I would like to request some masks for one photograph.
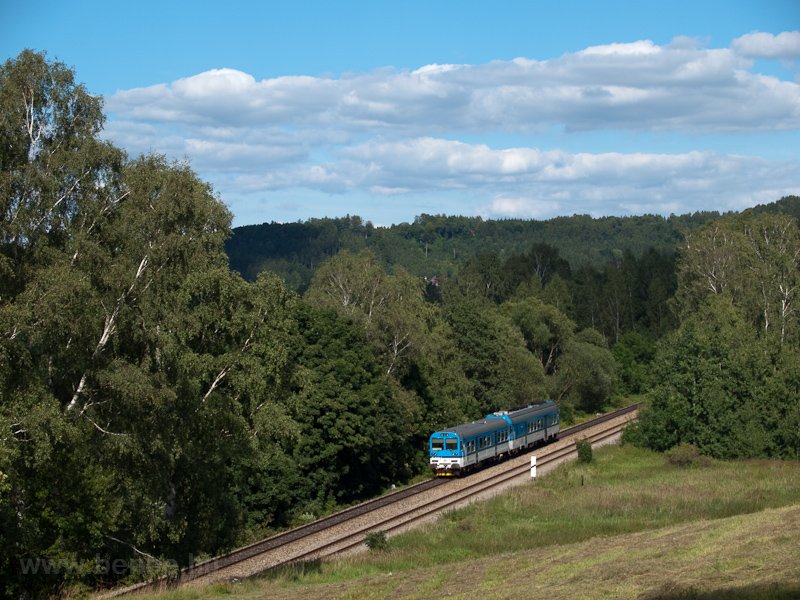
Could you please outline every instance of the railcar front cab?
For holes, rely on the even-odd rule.
[[[474,468],[483,462],[497,458],[508,444],[511,430],[503,420],[488,418],[457,426],[451,429],[436,432],[430,436],[430,465],[435,474],[439,476],[459,475]]]
[[[464,467],[464,454],[460,437],[454,432],[443,431],[432,434],[429,442],[430,448],[430,461],[431,467],[437,475],[442,475],[447,476],[458,475]]]

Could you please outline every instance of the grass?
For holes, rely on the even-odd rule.
[[[457,597],[530,597],[538,587],[549,598],[650,598],[654,600],[800,597],[800,463],[772,461],[712,462],[705,468],[680,468],[667,464],[661,455],[628,447],[613,447],[596,451],[589,465],[567,464],[537,481],[491,500],[449,513],[429,526],[390,539],[388,550],[371,552],[338,561],[297,566],[263,578],[242,583],[159,595],[158,600],[197,600],[235,593],[236,598],[383,598],[387,597],[424,598],[450,593]]]

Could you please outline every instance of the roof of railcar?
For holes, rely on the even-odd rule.
[[[533,405],[514,411],[510,411],[506,413],[513,423],[515,424],[521,421],[527,421],[534,417],[557,412],[558,408],[556,404],[549,402],[550,403],[545,403]]]
[[[454,433],[462,438],[470,438],[482,434],[488,433],[493,431],[505,429],[509,426],[504,420],[491,418],[487,418],[469,423],[460,425],[435,432],[433,436],[443,433]]]
[[[482,434],[506,428],[508,425],[504,419],[498,417],[503,413],[495,413],[495,415],[490,415],[480,420],[443,429],[433,433],[432,437],[444,433],[453,433],[462,438],[470,438]],[[528,406],[521,409],[505,413],[511,420],[513,424],[526,421],[535,416],[549,414],[558,410],[557,405],[551,402],[547,402]]]

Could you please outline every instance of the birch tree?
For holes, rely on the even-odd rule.
[[[749,244],[748,253],[744,261],[744,267],[751,276],[757,290],[761,326],[765,334],[775,331],[780,344],[784,343],[788,335],[796,330],[797,312],[797,297],[800,290],[800,233],[797,220],[785,215],[769,215],[745,221],[743,230]]]
[[[683,317],[689,316],[710,296],[723,296],[743,311],[763,335],[774,335],[779,344],[783,344],[788,336],[797,330],[797,296],[800,289],[800,236],[797,219],[786,215],[764,215],[746,214],[740,217],[722,219],[696,231],[688,237],[680,255],[678,299]]]
[[[393,274],[387,273],[372,252],[365,250],[358,254],[342,251],[319,268],[304,298],[315,306],[335,309],[338,314],[350,318],[363,327],[376,355],[382,359],[387,376],[402,374],[413,354],[418,351],[428,326],[427,317],[432,309],[424,302],[424,291],[422,282],[403,271]]]
[[[677,297],[684,313],[690,314],[710,295],[724,295],[734,302],[738,301],[742,292],[742,262],[745,243],[742,234],[731,220],[721,219],[699,229],[688,236],[681,249],[679,265],[679,292]]]
[[[153,155],[128,161],[122,152],[96,138],[102,124],[102,103],[75,82],[71,69],[27,50],[0,68],[0,385],[0,486],[3,500],[0,575],[14,595],[53,591],[63,582],[61,577],[19,579],[14,560],[23,555],[79,560],[105,556],[164,556],[184,560],[198,552],[214,552],[233,545],[247,517],[246,481],[267,454],[279,454],[276,429],[291,432],[291,421],[276,404],[286,375],[285,318],[289,295],[274,280],[248,285],[229,272],[223,244],[230,231],[230,212],[188,166]]]

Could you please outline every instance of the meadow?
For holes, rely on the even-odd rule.
[[[300,564],[256,579],[195,590],[180,590],[149,597],[161,600],[189,600],[227,596],[238,598],[387,598],[474,597],[476,592],[493,597],[704,599],[800,598],[800,463],[775,461],[707,461],[700,466],[680,467],[668,464],[661,454],[625,446],[596,450],[592,464],[571,463],[536,481],[490,500],[451,512],[428,526],[389,539],[388,547],[329,562]]]

